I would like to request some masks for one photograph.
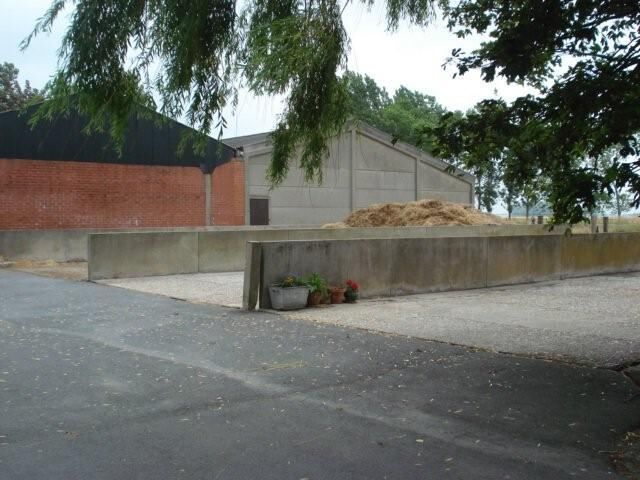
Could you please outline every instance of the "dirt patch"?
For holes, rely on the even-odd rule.
[[[13,261],[5,261],[4,266],[11,268],[20,269],[43,268],[54,267],[61,264],[57,262],[52,260],[17,260]]]
[[[51,260],[17,260],[13,261],[0,261],[0,268],[7,268],[33,274],[50,277],[80,281],[87,280],[88,276],[87,262],[58,262]]]
[[[438,200],[420,200],[415,202],[400,203],[374,204],[368,207],[356,210],[341,222],[326,224],[323,228],[372,227],[417,226],[477,225],[493,225],[504,224],[503,220],[496,216],[482,212],[469,205],[464,205]]]

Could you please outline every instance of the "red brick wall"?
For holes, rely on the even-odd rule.
[[[0,159],[0,229],[108,228],[133,227],[204,226],[205,213],[203,175],[198,168],[124,165],[93,163]]]
[[[213,171],[212,178],[212,213],[213,217],[212,222],[215,225],[245,225],[244,170],[244,161],[233,160],[218,167]]]

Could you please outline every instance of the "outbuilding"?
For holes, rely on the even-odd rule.
[[[316,225],[340,221],[353,210],[377,203],[412,201],[425,198],[437,199],[466,204],[473,204],[474,186],[474,177],[408,144],[394,141],[390,135],[361,122],[352,122],[339,137],[332,141],[323,171],[323,181],[321,185],[310,185],[304,181],[304,176],[295,159],[286,180],[272,191],[265,178],[273,150],[268,133],[229,138],[222,140],[228,145],[238,150],[237,158],[244,163],[245,220],[250,225]]]
[[[273,152],[268,133],[226,139],[221,142],[207,137],[203,154],[196,154],[188,147],[181,155],[178,148],[185,137],[197,132],[157,113],[131,116],[122,150],[117,152],[107,133],[85,135],[86,118],[74,113],[30,127],[31,110],[26,112],[10,111],[0,113],[0,229],[136,228],[165,227],[194,227],[214,225],[317,225],[341,220],[354,209],[381,202],[402,202],[424,198],[433,198],[468,204],[473,202],[473,177],[409,145],[393,141],[389,135],[361,123],[352,123],[331,143],[321,186],[305,183],[295,158],[286,181],[272,190],[264,177]]]
[[[107,133],[86,135],[83,131],[88,119],[73,112],[50,121],[39,122],[32,128],[29,122],[36,106],[24,112],[8,111],[0,113],[0,229],[128,228],[221,225],[244,224],[243,199],[243,178],[238,173],[239,162],[234,163],[235,150],[211,138],[206,139],[203,154],[197,154],[189,147],[179,154],[179,146],[194,130],[159,114],[150,112],[131,116],[122,149],[119,153]],[[234,198],[224,198],[213,193],[219,185],[236,185],[237,204],[234,211]]]

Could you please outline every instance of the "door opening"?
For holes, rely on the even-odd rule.
[[[250,198],[250,225],[269,225],[269,198]]]

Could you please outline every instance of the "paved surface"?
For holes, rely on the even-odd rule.
[[[640,423],[639,390],[621,373],[471,350],[461,347],[310,322],[293,322],[269,313],[245,313],[236,309],[199,305],[96,284],[58,280],[0,269],[0,477],[10,479],[303,479],[590,479],[619,478],[609,470],[608,456],[620,435]]]
[[[498,288],[417,295],[370,301],[333,308],[309,309],[285,314],[289,318],[303,319],[393,333],[525,355],[545,357],[607,367],[640,361],[640,273],[622,275],[589,277],[552,282]]]
[[[244,276],[243,272],[227,272],[223,273],[205,273],[147,277],[103,280],[98,283],[144,292],[157,294],[197,303],[206,303],[240,308],[242,304],[243,280]]]
[[[605,367],[640,361],[640,273],[621,275],[589,277],[560,281],[486,289],[438,293],[362,301],[357,304],[308,309],[284,314],[287,318],[308,320],[422,338],[522,355],[545,357]],[[241,272],[108,280],[103,283],[145,292],[159,294],[199,303],[207,303],[239,307],[241,303],[243,276]]]

